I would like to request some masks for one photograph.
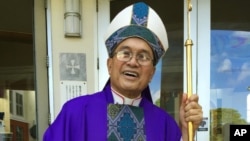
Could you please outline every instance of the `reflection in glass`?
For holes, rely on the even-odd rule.
[[[210,83],[211,93],[211,134],[217,141],[219,138],[223,138],[223,127],[228,124],[247,124],[246,118],[247,110],[243,107],[247,107],[247,103],[246,99],[248,94],[247,88],[249,84],[250,74],[250,56],[248,55],[250,51],[250,32],[242,31],[218,30],[212,30],[211,33],[211,79]]]
[[[35,76],[33,38],[33,14],[34,16],[33,9],[33,0],[8,0],[6,1],[1,1],[0,9],[0,13],[5,13],[1,15],[0,30],[0,112],[5,112],[4,117],[2,122],[3,126],[0,126],[0,141],[10,140],[17,141],[34,141],[29,134],[29,128],[36,123],[35,88],[35,82],[34,78]]]
[[[21,127],[17,126],[16,129],[16,141],[23,141],[23,131]]]
[[[239,2],[231,0],[211,0],[211,44],[210,77],[210,98],[210,119],[211,119],[210,141],[218,141],[229,140],[229,128],[230,124],[245,124],[248,122],[247,117],[247,110],[248,104],[247,99],[249,92],[247,89],[249,85],[250,75],[250,54],[249,56],[250,48],[250,16],[244,14],[250,12],[248,6],[250,5],[250,1],[243,1]],[[223,10],[221,10],[221,5],[223,5]]]

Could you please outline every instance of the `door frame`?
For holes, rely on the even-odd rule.
[[[47,53],[46,32],[46,4],[44,0],[34,0],[34,46],[35,50],[34,54],[35,58],[35,69],[36,71],[35,76],[36,80],[35,84],[36,96],[36,103],[37,109],[36,113],[37,121],[37,140],[42,140],[44,132],[48,126],[49,122],[49,108],[48,99],[49,101],[48,92],[48,80],[47,65],[46,67],[47,61]]]
[[[193,64],[192,68],[193,72],[193,80],[194,78],[193,85],[194,83],[193,93],[198,94],[199,96],[199,103],[202,107],[203,113],[203,122],[206,123],[205,128],[201,126],[199,128],[196,135],[196,140],[199,141],[209,141],[210,139],[210,35],[211,31],[210,4],[210,0],[192,0],[193,10],[191,15],[192,19],[191,20],[192,24],[191,31],[191,35],[194,39],[193,54]],[[184,9],[184,18],[186,18],[187,14]],[[184,31],[187,31],[187,27],[184,27]],[[185,22],[187,20],[184,20],[184,26],[187,25]],[[184,39],[186,39],[186,35],[184,32]],[[186,86],[186,81],[184,81],[184,86]],[[184,74],[184,78],[186,79],[186,74]],[[184,62],[186,62],[185,57],[184,58]],[[206,67],[204,67],[204,64],[206,64]]]
[[[98,79],[99,77],[98,86],[98,90],[102,90],[106,83],[109,77],[107,67],[107,61],[108,55],[104,42],[104,36],[108,27],[110,23],[110,1],[108,0],[98,0],[98,16],[97,14],[98,20],[97,26],[98,31],[97,35],[98,37],[97,42],[98,40],[98,51],[97,56],[99,56],[98,61],[99,59],[99,64]]]

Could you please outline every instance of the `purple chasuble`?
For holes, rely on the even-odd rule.
[[[107,84],[102,91],[98,92],[94,94],[78,97],[69,101],[65,103],[56,119],[47,129],[44,134],[43,141],[107,141],[108,128],[107,109],[108,104],[113,103],[113,99],[112,95],[109,80]],[[143,108],[145,124],[145,132],[147,141],[180,141],[181,135],[180,129],[174,119],[167,113],[163,110],[152,103],[151,99],[148,100],[147,96],[150,95],[148,87],[142,93],[142,100],[139,106]]]

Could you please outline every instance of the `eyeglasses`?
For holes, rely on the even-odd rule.
[[[154,61],[153,60],[149,55],[149,54],[145,52],[141,52],[141,53],[136,54],[136,59],[140,65],[146,66],[152,64],[150,63]],[[131,60],[133,56],[133,53],[131,51],[127,50],[120,50],[122,51],[115,52],[114,55],[116,55],[117,59],[120,61],[127,62]]]

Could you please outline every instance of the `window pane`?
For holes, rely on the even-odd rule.
[[[211,135],[210,140],[213,141],[229,140],[229,124],[247,124],[249,118],[247,117],[248,113],[247,108],[248,103],[246,99],[250,93],[249,89],[250,83],[250,54],[249,56],[250,48],[250,19],[249,10],[250,1],[245,0],[241,1],[227,0],[211,0],[211,65],[211,81],[210,85],[211,93],[211,102],[210,106],[211,110]]]

